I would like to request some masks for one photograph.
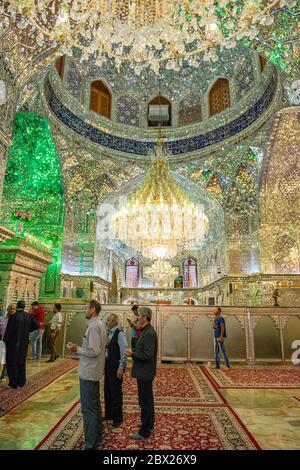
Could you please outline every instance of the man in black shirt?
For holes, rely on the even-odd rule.
[[[17,304],[17,309],[15,314],[10,316],[9,317],[3,340],[4,340],[6,347],[6,355],[7,373],[9,378],[9,382],[8,386],[16,390],[18,386],[23,387],[26,382],[26,358],[28,349],[29,335],[32,331],[39,329],[39,325],[33,317],[24,311],[25,307],[25,303],[23,300],[19,300]]]
[[[156,375],[157,353],[157,348],[158,344],[156,332],[150,323],[152,318],[152,310],[147,307],[139,307],[140,323],[142,333],[138,340],[134,351],[128,348],[125,350],[125,354],[132,357],[133,361],[132,373],[132,377],[137,379],[139,404],[141,409],[141,426],[138,433],[131,435],[131,439],[142,440],[149,437],[154,427],[154,410],[153,381]]]

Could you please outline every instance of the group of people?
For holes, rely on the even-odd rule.
[[[132,337],[138,341],[132,341],[133,347],[129,348],[125,334],[119,327],[117,314],[110,314],[106,321],[106,329],[100,318],[101,304],[95,300],[90,300],[86,306],[85,313],[88,324],[81,346],[71,343],[67,344],[68,349],[79,357],[79,374],[81,406],[84,426],[84,450],[94,450],[100,445],[103,439],[103,420],[111,421],[114,428],[121,425],[123,421],[123,393],[122,388],[124,375],[129,357],[132,357],[132,377],[137,380],[138,398],[141,411],[141,424],[137,432],[131,435],[131,439],[138,440],[148,439],[153,431],[155,418],[154,413],[153,381],[156,375],[157,353],[158,342],[156,333],[151,324],[152,312],[148,307],[132,308],[135,315],[135,320],[130,322],[132,328],[137,335]],[[99,387],[100,381],[104,375],[104,391],[105,413],[102,419]]]
[[[155,419],[153,384],[156,372],[158,342],[156,333],[151,324],[152,310],[148,307],[132,305],[134,320],[128,319],[132,332],[131,347],[128,347],[127,339],[123,330],[119,327],[117,315],[112,313],[106,318],[106,326],[100,318],[101,304],[93,299],[86,304],[85,311],[87,326],[81,346],[69,342],[66,347],[79,358],[79,373],[80,396],[84,428],[84,443],[83,450],[95,450],[103,441],[103,420],[112,422],[112,427],[119,427],[123,422],[123,380],[129,358],[133,359],[131,373],[137,382],[138,398],[141,414],[141,423],[138,431],[130,436],[134,440],[143,440],[149,438],[154,429]],[[15,310],[13,304],[7,307],[7,315],[0,318],[0,339],[6,347],[6,362],[9,381],[8,387],[15,389],[26,384],[26,361],[30,332],[32,336],[32,360],[41,357],[46,313],[37,301],[32,304],[31,314],[25,313],[25,301],[19,300]],[[222,351],[227,368],[231,368],[225,348],[226,325],[219,306],[214,309],[215,319],[213,324],[215,343],[215,352],[216,368],[220,368],[220,351]],[[61,305],[55,304],[50,327],[50,343],[51,357],[47,362],[54,362],[58,356],[55,345],[62,322]],[[105,412],[102,418],[100,395],[100,381],[104,376],[104,392]]]
[[[33,302],[29,313],[25,312],[25,302],[21,299],[16,306],[13,304],[8,305],[6,315],[2,314],[0,318],[0,349],[1,379],[2,381],[7,371],[9,381],[7,387],[13,389],[24,386],[26,382],[26,360],[28,351],[29,341],[31,337],[31,360],[41,359],[42,355],[42,343],[45,327],[46,312],[37,301]],[[49,348],[51,353],[50,358],[47,362],[54,362],[59,356],[56,351],[56,342],[62,322],[61,308],[61,304],[55,304],[53,308],[53,316],[50,323]]]
[[[153,381],[156,375],[157,353],[158,344],[156,332],[151,324],[152,312],[151,308],[134,305],[132,309],[135,318],[128,321],[132,329],[131,348],[128,347],[125,332],[118,326],[118,315],[110,314],[106,320],[106,329],[100,319],[101,305],[97,300],[91,300],[86,306],[85,313],[88,323],[81,347],[73,343],[68,343],[67,348],[79,357],[79,373],[81,406],[84,426],[84,436],[85,440],[83,450],[94,450],[103,442],[103,420],[112,422],[112,427],[119,427],[123,421],[123,393],[122,388],[124,375],[129,357],[133,358],[131,376],[137,380],[138,399],[141,412],[141,423],[138,431],[130,436],[133,440],[143,440],[149,438],[154,429],[155,421],[155,415],[153,389]],[[221,313],[221,307],[214,309],[215,319],[213,324],[215,343],[216,368],[220,368],[220,351],[222,351],[227,368],[231,368],[225,349],[225,340],[227,336],[225,320]],[[103,419],[101,410],[100,395],[100,380],[104,375],[104,394],[105,410]]]
[[[43,336],[45,332],[46,320],[46,313],[42,306],[36,301],[31,304],[31,308],[30,312],[40,327],[32,333],[31,338],[31,343],[32,347],[31,354],[31,360],[41,359],[42,355],[43,341]],[[61,328],[62,324],[61,304],[58,303],[53,305],[53,315],[50,324],[50,328],[48,346],[50,350],[50,358],[45,362],[54,362],[59,356],[56,350],[56,344],[59,332]]]

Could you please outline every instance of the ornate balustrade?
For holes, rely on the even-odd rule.
[[[300,340],[300,308],[262,307],[227,307],[222,307],[222,313],[226,319],[227,331],[226,347],[232,362],[243,362],[249,364],[264,362],[290,362],[293,351],[292,345],[295,340]],[[209,306],[157,305],[149,305],[153,313],[153,319],[152,323],[158,334],[159,343],[158,356],[160,361],[189,361],[210,362],[214,360],[213,328],[212,328],[214,316],[212,312],[214,307]],[[63,355],[68,354],[65,346],[68,341],[80,344],[86,327],[86,322],[84,314],[84,303],[80,304],[70,300],[63,303],[64,323],[60,340],[60,350]],[[102,316],[104,320],[109,313],[117,313],[120,325],[125,331],[130,342],[130,329],[126,318],[132,318],[132,313],[129,306],[123,305],[103,305]]]

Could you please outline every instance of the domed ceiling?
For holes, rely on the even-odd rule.
[[[179,101],[190,93],[204,95],[212,81],[218,76],[232,79],[235,86],[235,92],[239,100],[254,82],[257,74],[259,65],[256,54],[241,45],[231,49],[224,49],[220,54],[217,62],[212,64],[199,57],[199,67],[193,67],[183,59],[179,70],[170,70],[162,66],[160,73],[156,75],[152,70],[142,69],[138,75],[133,64],[122,64],[118,70],[114,60],[108,60],[98,67],[92,57],[87,63],[80,64],[80,52],[78,51],[78,59],[70,59],[66,79],[69,90],[75,97],[81,99],[81,91],[85,84],[97,79],[105,79],[113,94],[117,95],[129,93],[143,102],[147,102],[159,92],[171,100]]]
[[[162,96],[169,104],[170,123],[162,130],[169,151],[177,161],[214,150],[216,146],[227,140],[240,140],[242,135],[260,127],[274,109],[279,98],[279,85],[275,68],[262,63],[258,55],[241,46],[228,50],[224,50],[218,63],[211,65],[204,61],[198,69],[185,64],[177,71],[164,70],[159,76],[150,71],[144,71],[138,76],[133,68],[122,66],[118,71],[113,59],[100,67],[92,60],[85,66],[80,64],[80,60],[64,58],[63,83],[55,69],[47,76],[44,91],[50,120],[63,123],[65,130],[71,137],[79,136],[95,151],[106,151],[112,158],[125,157],[131,159],[135,156],[146,163],[148,154],[153,150],[157,136],[157,127],[149,127],[148,116],[149,104],[154,97]],[[100,82],[105,86],[109,97],[111,110],[108,117],[104,117],[89,109],[93,83]],[[222,96],[222,100],[227,100],[223,107],[215,112],[211,111],[212,101],[211,94],[214,88],[220,82],[224,82],[226,89]]]
[[[177,182],[198,201],[206,200],[208,213],[215,206],[209,250],[214,251],[219,241],[219,252],[224,253],[224,243],[230,241],[234,243],[242,237],[255,243],[258,226],[257,189],[262,151],[272,116],[283,104],[286,97],[282,92],[283,72],[294,78],[299,72],[299,6],[297,1],[202,1],[198,0],[168,2],[164,0],[144,2],[119,1],[115,2],[92,0],[37,2],[33,0],[10,0],[1,7],[5,17],[0,30],[1,47],[9,56],[2,68],[11,100],[7,107],[2,107],[0,128],[10,133],[13,111],[28,111],[45,117],[50,126],[60,162],[64,183],[64,201],[66,205],[64,246],[73,260],[88,249],[93,253],[96,228],[96,211],[100,204],[120,191],[130,193],[136,182],[141,180],[149,164],[149,152],[153,151],[159,131],[148,125],[148,107],[151,100],[160,94],[171,103],[171,126],[163,127],[163,137],[170,155],[170,165]],[[108,119],[89,110],[92,81],[102,81],[111,94],[111,115]],[[149,25],[135,23],[135,30],[126,36],[126,15],[134,15],[127,5],[162,5],[162,10],[151,10]],[[218,79],[228,80],[229,105],[216,114],[210,112],[210,91]],[[55,68],[55,60],[64,55],[64,65],[61,79]],[[91,7],[100,6],[94,15],[79,15],[80,8]],[[119,43],[134,54],[119,59]],[[199,45],[193,50],[193,41],[186,41],[187,47],[182,50],[183,39],[189,34]],[[172,17],[173,37],[169,47],[170,30],[162,26]],[[149,26],[162,36],[154,45],[156,35],[144,35]],[[106,13],[107,4],[117,8],[117,24],[113,18],[113,9]],[[85,28],[86,34],[79,44],[76,26],[79,33]],[[101,21],[107,17],[104,29],[97,28],[97,20]],[[219,219],[222,226],[221,240],[217,236]],[[133,33],[143,41],[133,43]],[[148,38],[158,55],[147,46]],[[117,250],[124,257],[126,251],[120,246]],[[218,210],[224,214],[223,220],[218,215]],[[171,14],[173,6],[178,16]],[[93,33],[96,28],[99,32],[94,38]],[[267,65],[260,57],[268,58]],[[54,21],[47,21],[50,14]],[[164,22],[157,21],[163,15]]]

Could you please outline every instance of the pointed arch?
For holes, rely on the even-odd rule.
[[[115,268],[113,266],[112,271],[112,279],[111,284],[108,291],[108,302],[111,304],[116,304],[118,301],[118,293],[117,276]]]
[[[56,69],[62,81],[63,79],[64,72],[65,60],[65,56],[61,56],[57,58],[55,64]]]
[[[268,61],[266,57],[259,55],[260,69],[262,74],[262,71],[263,73],[265,67],[266,67]]]
[[[90,110],[101,116],[105,117],[109,119],[111,118],[111,93],[109,89],[105,83],[101,80],[96,80],[91,83],[90,96],[90,107],[89,105]]]
[[[13,143],[9,150],[3,195],[3,206],[5,205],[7,216],[6,222],[8,227],[13,228],[11,215],[17,210],[22,209],[30,214],[32,221],[29,229],[32,234],[53,241],[53,263],[48,268],[41,280],[40,295],[59,295],[60,289],[61,250],[64,228],[64,194],[63,181],[59,159],[48,122],[44,117],[28,112],[18,112],[15,116],[13,134]]]
[[[149,102],[148,107],[148,125],[151,127],[156,127],[160,125],[165,126],[171,126],[171,103],[168,99],[163,96],[159,95],[154,98]]]
[[[184,281],[183,286],[186,288],[197,288],[198,286],[197,266],[197,262],[194,258],[188,257],[184,259],[183,264],[183,273]]]
[[[217,199],[221,199],[223,195],[223,191],[221,183],[220,178],[217,174],[213,174],[209,179],[206,185],[206,189]]]
[[[137,259],[132,257],[128,259],[125,263],[125,279],[126,287],[134,288],[138,287],[139,283],[139,263]]]
[[[214,115],[219,113],[225,109],[230,106],[230,90],[229,83],[228,79],[224,78],[218,78],[212,86],[209,92],[209,111],[210,116]]]

